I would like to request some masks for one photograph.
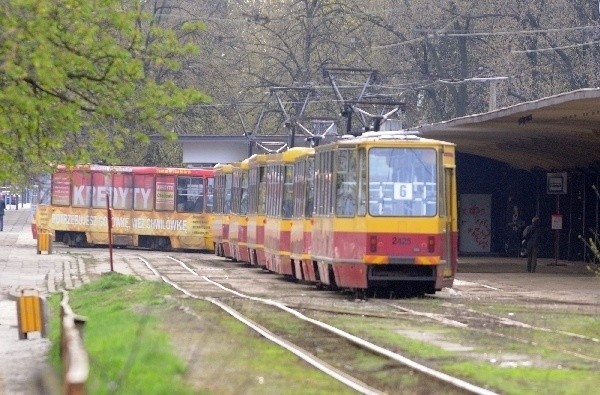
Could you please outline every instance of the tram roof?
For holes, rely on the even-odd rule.
[[[531,170],[537,168],[549,171],[577,169],[600,171],[600,88],[573,91],[480,114],[471,115],[438,123],[423,125],[416,128],[422,137],[438,139],[455,143],[459,152],[476,155],[504,162],[516,168]]]

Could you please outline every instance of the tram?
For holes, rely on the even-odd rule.
[[[233,178],[233,169],[240,164],[238,162],[233,164],[218,164],[214,166],[215,190],[215,205],[211,223],[211,232],[214,244],[214,250],[216,255],[224,257],[233,257],[230,250],[229,233],[229,224],[231,209]]]
[[[311,148],[296,147],[280,153],[270,155],[267,160],[266,175],[266,191],[267,195],[266,208],[266,218],[264,230],[264,248],[266,268],[271,271],[285,275],[294,276],[294,272],[291,260],[291,236],[292,218],[294,203],[294,161],[315,151]]]
[[[228,233],[229,251],[231,255],[229,257],[235,261],[249,262],[249,252],[247,244],[248,206],[248,185],[249,159],[246,159],[237,166],[233,168],[232,177],[231,196],[231,210],[229,222]]]
[[[266,261],[264,249],[264,227],[266,220],[265,214],[266,212],[267,183],[266,178],[266,165],[269,154],[256,154],[249,158],[249,173],[248,198],[249,204],[247,218],[247,247],[249,251],[249,264],[261,267],[266,267]]]
[[[455,169],[455,144],[422,138],[408,132],[368,132],[359,137],[349,137],[315,148],[314,181],[315,186],[313,224],[311,236],[311,258],[316,266],[318,282],[322,284],[362,292],[366,290],[384,289],[399,295],[417,295],[436,292],[444,287],[451,287],[457,267],[457,211]]]
[[[38,204],[35,219],[35,233],[40,229],[52,233],[55,241],[61,241],[70,246],[112,245],[127,247],[141,247],[164,250],[172,249],[213,250],[213,243],[210,228],[210,219],[213,203],[214,170],[210,169],[200,169],[88,165],[70,167],[59,166],[50,178],[48,203]],[[109,225],[113,240],[109,240]]]
[[[389,132],[368,132],[358,137],[346,136],[334,142],[312,148],[294,148],[282,153],[256,155],[248,159],[248,199],[247,232],[248,262],[274,272],[332,289],[346,289],[362,295],[369,291],[383,290],[398,295],[414,296],[437,291],[452,286],[457,266],[457,210],[454,144],[419,137],[414,133],[403,131]],[[235,258],[244,261],[240,254]]]

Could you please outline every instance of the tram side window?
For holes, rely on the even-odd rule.
[[[92,208],[106,208],[107,202],[107,194],[110,194],[112,187],[112,178],[110,173],[94,172],[93,171],[91,181],[92,179]]]
[[[134,210],[143,211],[151,211],[154,205],[155,189],[155,183],[153,175],[141,174],[134,174],[134,189],[133,198]]]
[[[249,171],[249,184],[248,189],[249,197],[248,214],[256,214],[258,206],[258,181],[259,183],[258,174],[258,168],[251,168]]]
[[[304,215],[305,189],[305,170],[306,160],[298,160],[294,165],[294,184],[293,191],[294,201],[293,218],[300,218]]]
[[[435,148],[393,148],[372,148],[369,152],[369,211],[371,215],[380,216],[434,216],[437,212],[437,161]]]
[[[267,184],[266,189],[267,193],[266,210],[266,215],[271,216],[279,216],[280,212],[281,192],[279,187],[281,182],[280,174],[281,172],[279,165],[268,165],[266,169],[266,176]]]
[[[366,152],[364,149],[360,149],[358,155],[358,161],[359,159],[358,168],[359,175],[358,198],[358,216],[366,216],[367,198],[367,184],[368,186],[367,177]]]
[[[91,190],[91,174],[88,172],[74,171],[72,174],[72,194],[71,205],[74,207],[90,207],[92,195]]]
[[[179,176],[177,179],[177,212],[202,212],[204,204],[204,181],[202,177]]]
[[[320,215],[324,215],[324,201],[325,197],[324,184],[325,184],[324,180],[325,176],[324,171],[325,156],[324,153],[317,153],[315,161],[315,176],[314,180],[315,186],[315,214]]]
[[[267,184],[266,173],[266,169],[263,165],[259,169],[259,177],[260,183],[259,181],[258,200],[258,214],[263,216],[266,212],[266,188]]]
[[[315,189],[314,176],[314,158],[310,157],[307,161],[306,178],[306,192],[305,217],[310,218],[313,216],[314,206]]]
[[[324,210],[325,208],[324,214],[329,215],[334,212],[333,201],[333,175],[334,151],[328,151],[325,156],[324,183],[325,199]]]
[[[320,215],[329,215],[333,213],[332,194],[332,185],[333,151],[325,151],[317,154],[315,162],[316,171],[315,180],[315,214]]]
[[[232,195],[232,186],[233,178],[232,174],[226,174],[225,177],[224,194],[223,209],[223,213],[230,213],[231,211]]]
[[[357,184],[356,180],[357,176],[357,154],[356,150],[343,149],[345,150],[337,150],[336,182],[336,216],[351,217],[356,214]]]
[[[174,211],[175,207],[175,176],[167,175],[157,175],[156,178],[155,201],[155,209],[158,211]]]
[[[232,193],[232,213],[238,214],[240,213],[241,201],[241,172],[236,169],[233,174]]]
[[[223,214],[224,191],[224,175],[218,174],[215,178],[215,190],[214,195],[215,203],[214,212],[219,214]]]
[[[206,179],[206,207],[205,212],[210,213],[214,212],[214,203],[215,179],[212,177]]]
[[[52,175],[51,186],[51,204],[58,206],[70,206],[71,175],[68,172],[58,172]]]
[[[112,199],[111,204],[114,209],[119,209],[128,210],[132,209],[133,205],[133,198],[134,194],[133,185],[133,178],[132,174],[113,174],[112,184]]]
[[[283,195],[282,214],[283,218],[291,218],[293,209],[293,165],[289,164],[284,166],[279,166],[283,173]]]
[[[248,176],[249,176],[247,171],[242,172],[241,189],[241,193],[240,210],[240,214],[244,215],[248,213],[248,187],[249,189],[248,182]]]

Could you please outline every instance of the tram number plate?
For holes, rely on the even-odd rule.
[[[411,239],[408,237],[403,237],[393,236],[392,239],[392,245],[410,245],[411,243]]]

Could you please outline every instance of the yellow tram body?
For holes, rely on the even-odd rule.
[[[222,256],[231,257],[229,238],[229,225],[231,213],[231,197],[233,178],[233,172],[234,168],[239,166],[239,162],[232,164],[218,164],[214,166],[215,188],[215,205],[212,217],[211,229],[214,245],[215,254]]]
[[[250,261],[247,242],[248,213],[248,185],[249,159],[244,159],[239,166],[234,167],[232,173],[233,175],[231,196],[232,194],[231,211],[229,225],[228,239],[230,247],[231,258],[236,261],[247,262]]]
[[[360,137],[344,139],[316,148],[315,161],[315,211],[312,235],[312,260],[316,262],[318,280],[324,284],[349,289],[388,288],[391,292],[413,294],[431,293],[452,285],[457,263],[457,220],[455,170],[455,148],[453,144],[421,138],[401,132],[367,133]]]
[[[45,232],[50,232],[55,240],[61,241],[70,246],[99,245],[111,244],[121,246],[143,247],[157,249],[179,249],[212,250],[213,245],[210,230],[210,216],[212,197],[211,187],[213,176],[213,169],[197,169],[88,165],[70,167],[60,166],[51,176],[48,187],[49,201],[37,204],[35,226]],[[113,237],[109,241],[109,226]]]
[[[266,263],[264,249],[264,226],[266,221],[265,212],[267,194],[266,189],[266,166],[268,154],[256,154],[248,158],[249,170],[248,186],[249,200],[247,222],[247,247],[249,251],[249,263],[261,267],[266,267]]]
[[[294,276],[290,255],[291,248],[290,239],[294,201],[293,191],[294,187],[294,163],[296,159],[313,152],[313,148],[295,147],[281,153],[268,155],[267,164],[267,189],[266,216],[264,245],[266,269],[285,275]]]

